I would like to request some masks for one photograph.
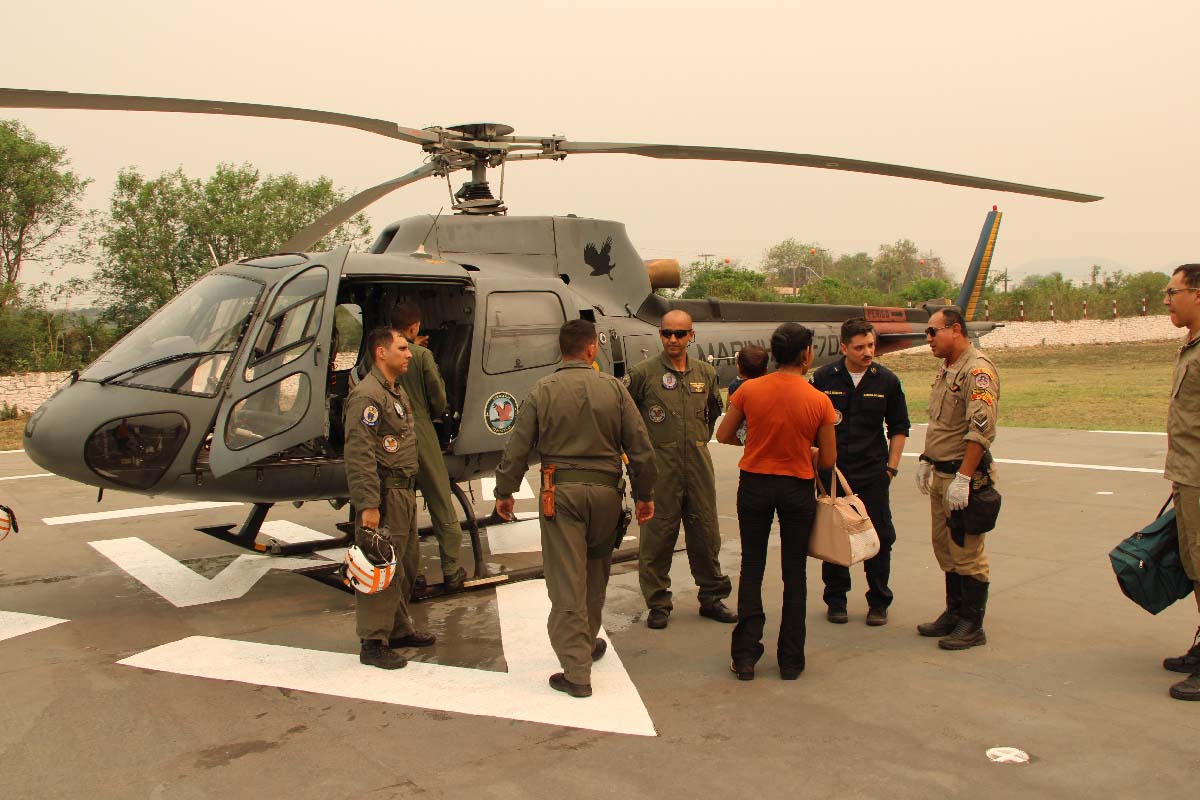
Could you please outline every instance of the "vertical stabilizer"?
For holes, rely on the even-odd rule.
[[[977,246],[962,285],[956,304],[962,310],[965,320],[970,321],[975,318],[990,267],[1002,215],[994,205],[992,210],[986,217]]]

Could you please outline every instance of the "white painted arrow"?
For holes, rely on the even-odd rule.
[[[561,670],[549,642],[545,627],[550,605],[543,580],[498,587],[497,600],[508,673],[503,673],[415,662],[398,671],[385,671],[361,665],[355,655],[205,637],[190,637],[137,654],[118,663],[131,666],[212,679],[227,680],[407,706],[636,735],[657,736],[653,723],[614,647],[609,647],[606,656],[592,667],[593,698],[574,699],[547,686],[548,675]]]
[[[89,542],[92,547],[140,582],[177,607],[185,607],[241,598],[271,569],[292,570],[316,566],[328,566],[330,561],[272,557],[265,555],[240,555],[215,577],[208,579],[138,537]]]
[[[6,611],[0,611],[0,641],[57,625],[69,621],[64,619]]]

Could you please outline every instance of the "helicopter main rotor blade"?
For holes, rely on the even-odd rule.
[[[1009,192],[1077,202],[1093,202],[1103,198],[1098,196],[960,174],[885,163],[807,154],[719,147],[625,143],[583,142],[562,141],[556,143],[555,151],[569,154],[602,153],[635,155],[663,159],[685,159],[731,161],[799,166],[882,175],[928,181],[960,186]]]
[[[336,206],[312,223],[293,235],[281,248],[281,252],[302,252],[310,250],[318,241],[354,215],[382,197],[402,187],[435,174],[442,167],[431,161],[404,175],[358,193]]]
[[[211,114],[308,121],[358,129],[420,145],[439,143],[439,135],[416,129],[404,127],[389,121],[338,113],[288,107],[247,103],[168,98],[0,88],[0,107],[93,110],[114,110]]]

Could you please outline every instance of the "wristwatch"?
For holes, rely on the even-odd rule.
[[[898,469],[890,466],[886,466],[885,469],[888,474],[893,478],[898,475]]]

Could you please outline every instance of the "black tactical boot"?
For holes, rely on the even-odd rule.
[[[594,662],[600,660],[606,653],[608,646],[607,642],[603,639],[595,638],[591,656],[591,660]]]
[[[1163,661],[1163,667],[1167,670],[1187,674],[1200,671],[1200,628],[1198,628],[1195,637],[1193,645],[1183,656],[1169,657]]]
[[[590,684],[577,684],[570,681],[566,678],[564,673],[554,673],[549,680],[549,685],[555,690],[566,693],[572,697],[579,698],[585,698],[592,696],[592,689]]]
[[[928,637],[943,637],[952,633],[958,623],[962,605],[962,577],[955,572],[946,572],[945,576],[946,598],[946,608],[938,618],[932,622],[919,624],[918,631],[920,635]]]
[[[1196,701],[1200,701],[1200,671],[1197,671],[1188,678],[1173,685],[1169,688],[1169,693],[1172,698],[1180,700]]]
[[[361,645],[360,656],[360,664],[391,670],[403,668],[407,665],[407,660],[397,652],[378,640],[364,640]]]
[[[453,575],[444,576],[443,591],[447,593],[462,591],[467,575],[465,568],[459,567]]]
[[[410,594],[410,602],[418,602],[429,597],[429,589],[426,578],[424,574],[420,574],[415,577]]]
[[[941,649],[950,650],[961,650],[986,644],[986,637],[983,627],[989,584],[969,576],[961,576],[962,592],[962,605],[960,618],[953,631],[945,638],[939,640],[938,644]]]

